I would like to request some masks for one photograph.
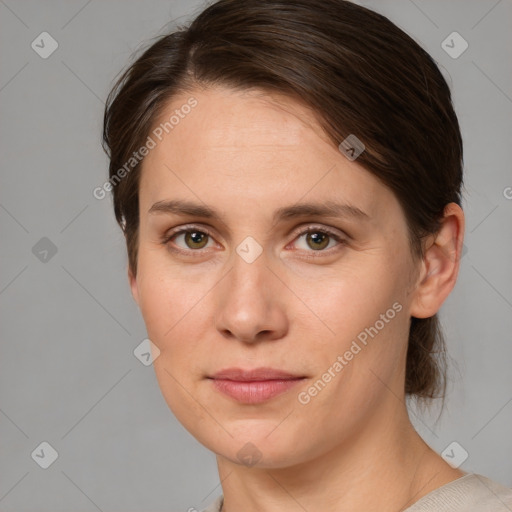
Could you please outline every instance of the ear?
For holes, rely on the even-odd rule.
[[[139,305],[139,298],[138,287],[136,278],[133,274],[132,270],[128,264],[128,277],[132,295],[137,304]]]
[[[455,203],[449,203],[445,208],[441,227],[438,232],[429,239],[422,262],[418,280],[414,290],[411,305],[410,315],[419,318],[427,318],[435,315],[455,285],[460,265],[460,260],[462,252],[465,223],[464,214],[461,208]]]

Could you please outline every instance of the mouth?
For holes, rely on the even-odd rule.
[[[259,368],[251,370],[245,370],[238,368],[229,368],[218,372],[207,379],[211,380],[215,389],[241,403],[250,404],[255,404],[262,403],[287,391],[307,378],[304,376],[296,375],[280,370],[269,368]]]

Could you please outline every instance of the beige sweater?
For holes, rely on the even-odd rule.
[[[484,476],[473,473],[469,473],[432,491],[402,512],[512,512],[512,490]],[[220,512],[223,499],[222,495],[201,512]]]

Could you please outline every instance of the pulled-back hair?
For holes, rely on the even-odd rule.
[[[336,147],[350,134],[356,135],[366,148],[356,161],[393,191],[405,214],[412,257],[416,259],[423,257],[423,238],[438,231],[445,206],[452,201],[461,206],[463,154],[461,135],[449,88],[436,63],[413,39],[384,16],[345,0],[221,0],[206,8],[188,25],[159,38],[121,75],[109,95],[104,114],[103,145],[110,159],[109,171],[115,216],[125,235],[130,269],[136,276],[138,246],[140,161],[126,173],[126,163],[145,142],[152,128],[171,98],[177,94],[203,87],[227,86],[236,90],[260,89],[287,95],[312,109],[322,129]],[[411,318],[407,356],[405,394],[423,399],[444,396],[446,385],[444,340],[437,315],[427,318]],[[121,180],[118,170],[125,169]]]

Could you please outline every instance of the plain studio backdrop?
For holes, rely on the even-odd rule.
[[[135,354],[146,333],[142,317],[131,296],[126,275],[127,258],[122,233],[115,222],[110,196],[96,200],[92,191],[106,182],[108,161],[100,146],[104,102],[117,74],[126,67],[133,52],[178,23],[184,23],[203,9],[203,2],[184,0],[76,0],[70,1],[4,0],[0,1],[0,124],[1,176],[0,199],[1,244],[0,301],[1,312],[0,395],[0,508],[3,512],[114,511],[180,511],[207,506],[221,492],[214,455],[198,443],[174,418],[162,397],[151,365],[146,367]],[[436,451],[455,450],[465,471],[483,474],[507,486],[512,486],[512,373],[509,367],[512,355],[512,269],[512,176],[510,172],[512,119],[512,2],[508,0],[374,0],[360,3],[389,17],[427,50],[438,63],[451,88],[464,139],[466,189],[463,206],[467,221],[464,253],[457,285],[441,309],[441,316],[452,361],[445,412],[437,422],[438,408],[426,415],[411,411],[412,420],[420,433]]]

